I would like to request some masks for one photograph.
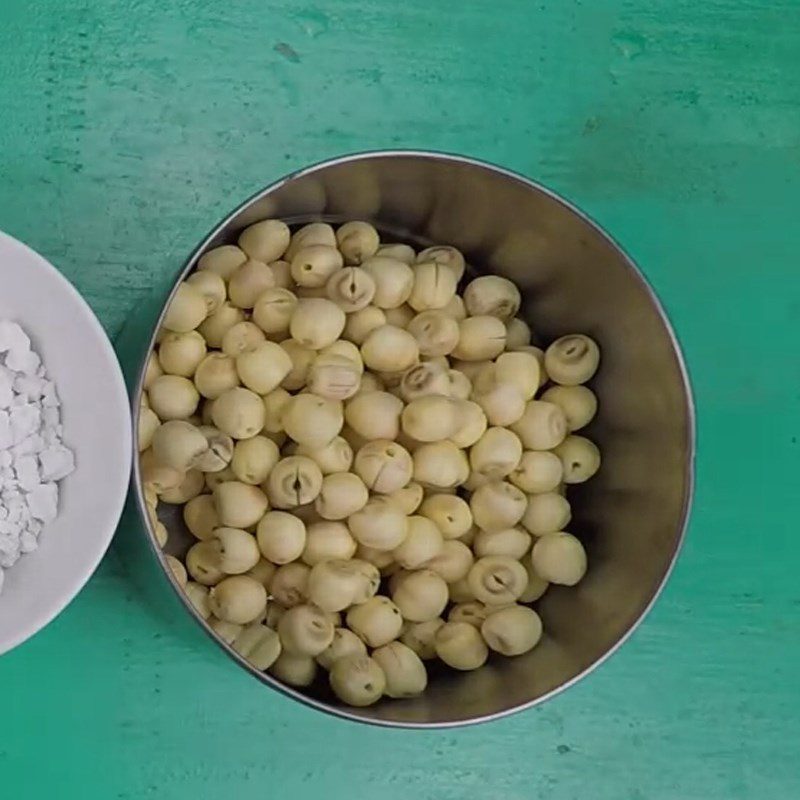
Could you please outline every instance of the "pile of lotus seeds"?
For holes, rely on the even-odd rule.
[[[181,504],[186,527],[196,539],[182,560],[164,556],[188,599],[216,633],[252,665],[295,687],[310,686],[321,668],[328,671],[331,690],[346,704],[365,707],[384,697],[418,696],[427,686],[426,660],[437,658],[457,671],[481,668],[492,651],[507,657],[534,649],[543,633],[540,617],[531,606],[552,584],[575,585],[586,572],[586,554],[579,540],[565,530],[572,516],[564,488],[590,479],[600,466],[599,448],[576,432],[592,421],[598,407],[594,393],[583,385],[597,371],[600,350],[591,338],[576,333],[555,340],[544,352],[531,344],[531,331],[517,315],[522,297],[515,284],[500,276],[465,277],[464,257],[455,247],[437,246],[417,252],[406,244],[382,244],[374,226],[357,220],[335,228],[319,221],[293,231],[282,221],[268,219],[242,230],[237,243],[208,250],[173,296],[147,367],[138,429],[141,480],[154,531],[163,548],[169,534],[157,514],[158,503]]]

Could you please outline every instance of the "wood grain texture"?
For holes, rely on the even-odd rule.
[[[438,148],[487,158],[539,179],[576,202],[613,233],[640,263],[670,311],[689,360],[699,407],[699,480],[691,533],[673,579],[649,620],[619,654],[586,681],[539,709],[475,729],[438,733],[376,731],[326,718],[271,693],[229,665],[210,643],[152,603],[119,543],[77,601],[49,628],[0,662],[0,795],[27,798],[315,798],[566,800],[783,800],[800,795],[796,747],[800,706],[796,674],[800,653],[800,598],[795,503],[800,457],[800,362],[795,355],[800,306],[796,222],[800,175],[800,4],[794,0],[656,0],[497,0],[493,3],[359,0],[240,0],[235,3],[140,0],[6,0],[0,9],[0,226],[53,260],[84,294],[113,336],[153,285],[171,273],[204,232],[240,200],[290,169],[340,152],[391,146]],[[126,521],[119,535],[136,536],[135,525]]]

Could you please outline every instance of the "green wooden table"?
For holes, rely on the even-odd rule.
[[[799,731],[800,594],[795,502],[800,462],[798,203],[800,184],[800,3],[795,0],[500,0],[480,2],[349,0],[175,0],[6,0],[0,6],[0,228],[28,242],[59,266],[91,303],[112,337],[155,282],[172,272],[204,232],[240,200],[290,169],[348,150],[399,146],[444,149],[486,158],[541,180],[588,211],[632,252],[663,299],[685,347],[699,408],[699,477],[690,535],[673,579],[652,615],[622,651],[583,683],[536,710],[475,729],[435,733],[383,731],[347,724],[298,707],[233,668],[209,641],[177,631],[146,599],[117,545],[75,603],[40,635],[0,661],[0,797],[28,799],[317,798],[560,800],[788,800],[800,796]]]

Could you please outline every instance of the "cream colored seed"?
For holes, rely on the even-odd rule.
[[[372,331],[386,324],[387,320],[383,310],[373,305],[368,305],[364,309],[348,314],[344,330],[342,335],[345,339],[354,343],[360,346]]]
[[[488,422],[486,415],[481,407],[475,402],[468,400],[461,400],[459,405],[461,418],[461,424],[454,434],[449,438],[458,448],[468,448],[477,443],[487,430]]]
[[[213,496],[209,494],[202,494],[187,502],[183,509],[183,518],[187,527],[194,537],[200,540],[208,539],[215,528],[219,527],[219,520],[214,503]]]
[[[265,420],[263,428],[264,431],[271,434],[277,434],[283,432],[282,418],[284,411],[292,396],[284,388],[278,388],[262,397],[265,413]]]
[[[236,365],[237,371],[243,385],[257,394],[264,395],[276,389],[291,371],[293,367],[292,359],[278,344],[268,341],[262,341],[251,349],[243,352],[236,356]]]
[[[348,611],[346,617],[346,625],[365,642],[368,647],[373,648],[387,644],[398,637],[402,629],[403,619],[400,611],[397,607],[388,597],[377,595],[363,602],[352,606]]]
[[[220,348],[224,335],[233,325],[244,320],[244,311],[226,300],[199,325],[198,330],[206,341],[208,347]]]
[[[323,245],[310,245],[297,251],[291,261],[291,276],[300,287],[317,288],[324,287],[330,277],[343,267],[343,259],[341,254],[336,248]]]
[[[165,373],[189,378],[194,375],[195,370],[206,354],[206,344],[201,334],[195,330],[183,333],[168,332],[161,341],[158,352],[158,357],[162,368]]]
[[[571,518],[571,510],[570,505],[566,498],[554,491],[529,496],[527,506],[521,521],[523,526],[535,537],[562,530],[569,522]]]
[[[185,595],[199,616],[203,619],[208,619],[211,615],[211,610],[209,606],[209,591],[207,587],[198,583],[193,581],[189,581],[184,588]]]
[[[481,635],[491,649],[506,656],[516,656],[524,654],[534,648],[541,638],[543,629],[540,617],[533,609],[518,605],[514,605],[496,611],[488,616],[481,626]]]
[[[266,334],[273,338],[277,338],[288,335],[290,321],[298,302],[296,295],[286,288],[274,287],[264,291],[257,297],[253,310],[253,322]]]
[[[585,551],[580,541],[574,536],[566,532],[560,531],[556,533],[547,534],[538,539],[534,545],[531,557],[533,567],[536,573],[543,579],[552,583],[572,586],[578,583],[584,576],[587,566],[587,560]]]
[[[525,448],[529,450],[549,450],[555,447],[563,441],[567,432],[567,425],[565,416],[560,407],[552,403],[542,401],[532,400],[527,403],[523,416],[510,427],[521,439]]]
[[[520,307],[521,299],[519,290],[514,283],[507,279],[496,275],[487,275],[476,278],[467,285],[464,291],[463,297],[468,312],[471,316],[488,315],[495,317],[505,322],[516,314]]]
[[[376,252],[376,256],[390,258],[398,260],[409,265],[413,264],[416,258],[416,254],[413,248],[409,245],[398,243],[388,243],[386,244],[381,244]]]
[[[304,298],[299,300],[294,313],[290,321],[289,331],[292,337],[302,345],[313,350],[319,350],[333,343],[342,333],[345,323],[345,313],[334,303],[324,298]]]
[[[335,521],[320,521],[308,525],[306,536],[306,545],[301,556],[302,561],[312,567],[322,561],[333,559],[347,560],[354,556],[356,549],[356,543],[347,527],[343,522]]]
[[[455,495],[445,494],[433,494],[425,498],[419,509],[419,514],[433,521],[447,540],[456,539],[466,533],[471,527],[473,523],[472,514],[468,503],[462,498]]]
[[[294,562],[281,566],[277,569],[269,585],[269,594],[277,603],[286,608],[291,608],[307,599],[307,588],[311,569],[305,564],[298,562]]]
[[[250,439],[238,441],[235,445],[231,461],[231,467],[238,480],[246,484],[256,485],[264,482],[280,457],[279,449],[275,443],[263,436],[256,436]]]
[[[290,563],[300,557],[306,545],[306,526],[299,518],[292,514],[281,511],[270,511],[265,513],[258,523],[256,534],[257,543],[262,555],[271,562],[278,565]]]
[[[423,660],[429,660],[436,657],[436,652],[434,642],[437,631],[444,625],[444,620],[438,618],[427,622],[410,624],[406,626],[399,640],[414,652]]]
[[[472,446],[469,456],[471,470],[491,479],[499,479],[510,475],[518,466],[523,454],[522,444],[518,436],[506,428],[502,427],[493,427],[487,429],[480,439]]]
[[[140,467],[142,482],[145,488],[151,488],[157,493],[176,488],[183,480],[185,476],[184,472],[175,468],[166,466],[158,462],[151,448],[141,453],[140,458]]]
[[[539,576],[534,570],[531,557],[525,557],[521,562],[526,570],[528,577],[528,582],[525,589],[518,599],[519,603],[532,603],[542,597],[549,587],[549,583]]]
[[[222,339],[222,349],[224,354],[230,356],[235,357],[241,354],[253,350],[260,344],[265,341],[265,334],[260,328],[251,322],[247,321],[242,321],[234,325],[225,332]]]
[[[246,528],[257,523],[268,509],[268,503],[267,496],[257,487],[242,483],[238,481],[230,481],[219,484],[214,491],[214,500],[219,518],[223,526],[239,528]]]
[[[414,310],[418,312],[445,307],[455,294],[457,282],[454,272],[448,267],[433,261],[419,262],[413,266],[414,282],[408,303]]]
[[[567,428],[569,432],[577,431],[589,424],[595,416],[597,411],[597,399],[593,392],[586,386],[579,385],[577,386],[553,386],[545,391],[542,396],[542,400],[556,404],[562,409],[567,421]]]
[[[527,587],[528,577],[526,570],[518,560],[505,556],[486,556],[477,560],[471,568],[467,577],[467,583],[475,599],[489,605],[503,605],[515,602]]]
[[[515,386],[526,401],[531,400],[540,386],[540,372],[539,363],[534,355],[524,352],[508,352],[500,355],[495,361],[495,380],[500,384],[510,384]]]
[[[153,381],[148,391],[148,395],[151,408],[163,423],[169,420],[185,419],[194,414],[199,402],[199,395],[193,383],[184,377],[173,375],[161,375]]]
[[[368,306],[373,299],[376,291],[375,281],[371,274],[358,267],[347,267],[331,274],[326,284],[326,293],[329,299],[335,303],[347,313],[357,312]]]
[[[254,537],[249,533],[240,529],[229,527],[221,527],[214,530],[211,537],[208,541],[214,545],[217,551],[219,560],[219,567],[226,575],[243,574],[249,571],[258,563],[260,556],[259,550]]]
[[[317,355],[316,351],[305,346],[293,339],[289,339],[280,343],[280,347],[284,349],[292,360],[292,369],[281,384],[282,388],[292,392],[304,388],[310,367]]]
[[[330,683],[334,692],[340,700],[352,706],[363,707],[371,705],[379,700],[383,694],[386,687],[386,678],[381,668],[375,660],[366,655],[348,655],[335,662],[331,668],[330,675]]]
[[[413,514],[419,507],[424,497],[424,490],[422,486],[415,482],[410,482],[405,486],[391,493],[384,495],[384,500],[402,511],[407,516]]]
[[[531,330],[524,320],[515,317],[506,322],[506,349],[510,351],[520,347],[524,347],[530,345],[531,335]]]
[[[211,352],[199,363],[194,374],[194,382],[200,394],[207,399],[215,399],[228,390],[237,387],[240,382],[235,359],[220,352]]]
[[[570,435],[552,451],[561,459],[563,470],[563,479],[566,484],[576,484],[585,482],[595,475],[600,467],[601,460],[600,451],[594,443],[585,437],[574,435]]]
[[[449,396],[451,389],[451,383],[448,370],[435,362],[424,362],[410,368],[403,373],[400,384],[400,393],[403,399],[407,402],[430,395],[436,395]]]
[[[196,468],[205,473],[218,473],[229,467],[233,455],[234,447],[233,439],[213,426],[203,425],[198,429],[204,436],[208,446],[206,450],[195,463]]]
[[[489,606],[481,602],[475,600],[456,604],[450,610],[447,618],[449,622],[465,622],[472,625],[479,630],[487,617],[495,611],[499,610],[499,606]]]
[[[217,472],[207,473],[205,476],[207,489],[212,492],[220,485],[225,482],[236,480],[236,477],[232,470],[229,466]]]
[[[296,454],[310,458],[319,466],[323,476],[341,472],[348,472],[351,468],[354,456],[352,448],[344,438],[337,436],[328,444],[321,448],[311,448],[306,445],[297,445]]]
[[[469,464],[465,453],[449,440],[421,445],[413,454],[413,478],[425,486],[437,489],[451,489],[464,483],[469,475]]]
[[[439,574],[429,569],[421,569],[410,573],[399,581],[392,593],[392,600],[400,610],[403,618],[412,622],[425,622],[438,618],[445,608],[449,598],[447,584]]]
[[[231,276],[247,259],[247,255],[238,247],[234,245],[224,245],[208,251],[201,256],[198,261],[197,269],[201,271],[209,271],[219,276],[225,281],[229,280]]]
[[[158,359],[157,353],[154,351],[149,354],[146,364],[144,375],[143,386],[145,390],[149,390],[155,380],[159,377],[164,374]]]
[[[174,578],[176,582],[180,587],[185,589],[188,581],[187,571],[183,563],[173,556],[169,555],[165,555],[166,564]]]
[[[458,359],[469,361],[478,361],[495,358],[502,352],[505,346],[506,329],[502,321],[492,316],[473,316],[465,319],[459,323],[459,340],[451,355]]]
[[[281,654],[281,642],[276,632],[267,626],[256,623],[246,626],[242,626],[231,644],[234,650],[259,670],[265,670],[271,667]]]
[[[418,655],[410,648],[400,642],[395,641],[377,649],[373,652],[372,657],[382,669],[386,679],[385,695],[394,698],[405,698],[417,696],[423,693],[427,685],[427,673],[424,665]]]
[[[258,581],[267,588],[269,586],[277,568],[273,563],[261,557],[254,567],[249,570],[246,574]],[[272,604],[275,608],[280,608],[276,604]]]
[[[339,434],[344,423],[344,416],[341,402],[329,399],[313,394],[301,394],[292,398],[283,413],[282,421],[286,433],[296,442],[314,449],[325,447]]]
[[[470,506],[475,524],[483,530],[500,530],[513,527],[522,519],[527,507],[527,499],[525,494],[516,487],[506,481],[493,481],[475,489],[470,499]]]
[[[478,630],[472,625],[465,622],[447,622],[438,629],[435,636],[434,643],[437,656],[449,666],[455,669],[466,671],[476,669],[484,664],[488,656],[488,649]]]
[[[316,222],[307,224],[298,230],[292,235],[289,246],[284,254],[284,258],[291,261],[299,250],[305,247],[313,245],[323,245],[336,248],[337,244],[335,233],[332,227],[326,223]]]
[[[185,283],[179,283],[167,307],[162,324],[166,330],[176,332],[186,332],[196,329],[208,315],[205,297],[195,286]]]
[[[460,281],[463,276],[465,269],[465,263],[463,255],[455,247],[447,246],[435,246],[424,249],[417,255],[416,260],[418,262],[432,261],[448,267],[453,274],[456,284]]]
[[[362,640],[347,628],[337,627],[334,632],[333,641],[324,651],[317,656],[317,662],[325,669],[330,670],[336,662],[343,658],[351,656],[367,656],[367,649]]]
[[[424,356],[443,356],[451,353],[458,341],[459,335],[459,326],[457,321],[442,311],[424,311],[416,316],[408,323],[407,330],[417,341],[420,353]]]
[[[406,328],[416,314],[415,310],[406,303],[396,308],[385,310],[386,323],[399,328]]]
[[[209,626],[222,640],[228,644],[232,644],[238,635],[244,630],[244,626],[237,624],[224,621],[212,616],[208,621]]]
[[[340,226],[336,232],[336,240],[339,248],[347,264],[359,265],[376,253],[380,243],[379,235],[373,226],[366,222],[360,221],[351,221]]]
[[[356,362],[345,356],[334,354],[320,354],[311,364],[307,377],[307,384],[309,391],[324,398],[340,401],[345,400],[355,395],[360,389],[362,370],[360,363]]]
[[[358,543],[367,547],[382,551],[392,550],[403,542],[408,532],[408,524],[405,513],[387,500],[373,499],[365,504],[361,509],[355,512],[348,518],[347,523],[352,534]]]
[[[558,339],[549,346],[545,353],[545,367],[550,379],[556,383],[564,385],[575,385],[584,383],[592,378],[599,365],[600,354],[598,346],[590,337],[580,334],[572,334]]]
[[[315,501],[316,510],[324,520],[343,520],[364,507],[370,494],[363,482],[357,475],[347,472],[341,472],[328,475],[323,478],[321,490]]]
[[[473,547],[474,554],[479,558],[487,556],[497,555],[506,556],[521,560],[530,549],[532,542],[531,535],[526,531],[518,527],[510,528],[492,531],[479,530],[475,537]]]
[[[439,554],[423,564],[426,569],[432,570],[447,583],[454,583],[465,578],[475,560],[469,547],[456,539],[449,539],[442,546],[442,550]]]
[[[283,651],[269,669],[270,674],[289,685],[297,687],[306,687],[313,683],[317,673],[317,664],[312,656],[294,654]]]
[[[425,517],[418,515],[412,515],[407,518],[407,532],[403,542],[393,550],[395,559],[399,565],[407,569],[417,569],[443,551],[444,540],[440,530],[432,521]]]
[[[140,409],[138,424],[138,452],[142,452],[146,450],[152,445],[153,438],[161,423],[158,417],[152,409],[144,407]]]
[[[203,473],[196,469],[193,469],[186,472],[183,480],[177,487],[162,492],[158,498],[165,503],[182,505],[200,494],[205,485]]]
[[[449,591],[450,601],[453,603],[464,603],[476,600],[466,578],[457,581],[449,584]]]
[[[218,583],[224,578],[225,574],[220,565],[219,545],[210,539],[209,540],[197,542],[188,549],[186,556],[186,567],[193,580],[205,586],[212,586]]]
[[[438,395],[427,395],[411,401],[402,412],[401,421],[403,430],[407,435],[420,442],[431,442],[440,441],[448,438],[456,433],[461,423],[460,407],[458,402],[446,397]]]
[[[391,309],[396,308],[404,304],[410,296],[413,288],[414,274],[411,267],[401,261],[392,258],[382,257],[373,257],[366,260],[361,266],[373,278],[376,288],[372,303],[380,309]]]
[[[239,247],[251,258],[260,260],[264,262],[271,262],[281,257],[289,245],[291,235],[288,227],[282,220],[268,219],[253,224],[244,229],[240,234],[238,240]]]
[[[181,471],[185,471],[195,467],[197,462],[208,448],[207,441],[201,432],[191,423],[181,420],[169,420],[158,427],[153,437],[152,445],[154,454],[157,461],[164,465]]]
[[[383,551],[368,547],[359,544],[356,551],[357,558],[371,564],[380,570],[384,570],[390,568],[394,565],[394,557],[391,551]]]
[[[246,439],[256,435],[262,430],[265,420],[265,410],[261,398],[254,392],[242,387],[236,387],[226,391],[215,400],[212,411],[212,420],[218,429],[235,439]]]
[[[517,467],[508,475],[509,481],[528,494],[533,494],[553,491],[562,482],[563,470],[560,458],[553,453],[545,451],[524,451]]]
[[[309,601],[327,612],[338,612],[346,609],[358,600],[363,602],[375,593],[380,581],[379,575],[375,578],[374,587],[368,576],[351,560],[341,559],[328,559],[316,563],[309,573],[307,591]]]
[[[357,451],[354,461],[354,471],[369,489],[380,494],[390,494],[402,488],[412,479],[413,463],[411,455],[399,444],[390,440],[379,439],[367,443]]]
[[[287,509],[294,508],[313,502],[318,495],[322,485],[322,474],[318,465],[310,458],[303,456],[290,456],[279,461],[269,474],[267,481],[267,494],[273,506],[280,509]]]
[[[202,294],[205,300],[207,313],[212,313],[220,307],[227,297],[227,291],[224,279],[219,275],[209,270],[195,272],[186,279],[186,283],[192,286]]]
[[[400,430],[400,420],[403,407],[403,401],[388,392],[368,392],[363,394],[359,394],[347,401],[345,408],[345,420],[349,426],[365,440],[386,439],[393,440],[397,438]]]
[[[275,281],[272,271],[268,264],[254,259],[249,259],[234,272],[228,283],[228,293],[231,303],[235,306],[242,309],[252,309],[259,295],[267,289],[274,287]]]
[[[323,652],[333,641],[334,633],[334,627],[323,611],[311,605],[302,604],[287,610],[278,623],[278,632],[284,651],[298,655],[316,656]]]
[[[385,325],[370,332],[361,347],[362,356],[365,366],[379,372],[400,373],[417,363],[419,356],[419,351],[417,343],[413,336],[403,329],[390,325]]]

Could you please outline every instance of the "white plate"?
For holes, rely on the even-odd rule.
[[[21,324],[30,337],[59,393],[65,442],[75,453],[77,469],[60,483],[59,517],[43,529],[38,550],[23,556],[6,573],[0,599],[0,654],[12,649],[46,625],[67,606],[91,576],[109,546],[121,514],[129,481],[132,441],[129,406],[124,381],[113,348],[93,312],[70,283],[47,261],[18,241],[0,232],[0,319],[11,319]]]

